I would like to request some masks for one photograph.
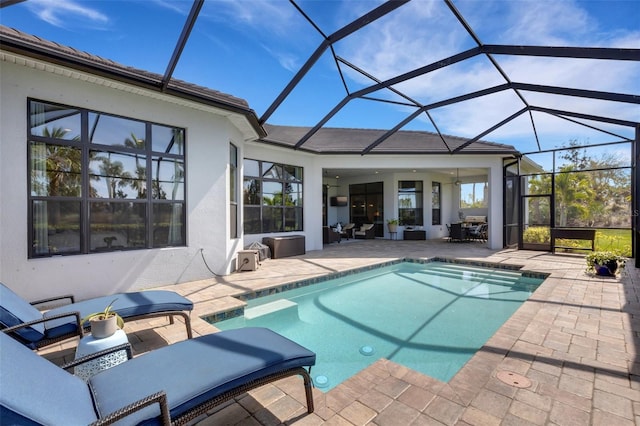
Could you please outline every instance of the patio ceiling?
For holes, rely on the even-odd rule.
[[[385,69],[369,65],[366,54],[358,55],[352,47],[358,45],[370,55],[390,55],[383,43],[389,19],[407,11],[413,2],[398,0],[379,3],[348,23],[339,25],[321,22],[313,4],[292,0],[276,7],[292,9],[320,41],[289,81],[268,85],[280,87],[262,113],[257,114],[257,123],[268,130],[268,124],[299,125],[285,120],[310,103],[321,105],[325,112],[305,119],[298,132],[288,132],[289,140],[274,141],[267,135],[263,141],[296,149],[305,149],[326,153],[407,153],[406,147],[397,150],[398,133],[407,130],[429,133],[429,142],[418,137],[410,142],[420,152],[420,144],[433,144],[434,137],[440,146],[434,149],[442,153],[461,154],[477,153],[478,142],[495,141],[513,146],[521,152],[545,151],[569,141],[546,136],[545,126],[573,126],[588,129],[602,141],[631,141],[637,138],[636,129],[640,124],[640,91],[637,84],[631,87],[617,86],[601,77],[615,73],[640,73],[640,50],[633,42],[630,47],[556,46],[542,40],[537,46],[527,43],[496,43],[474,4],[462,1],[417,2],[422,7],[431,9],[424,16],[424,28],[441,29],[435,33],[405,34],[407,46],[418,39],[428,36],[445,41],[449,36],[464,39],[464,49],[438,49],[436,53],[425,52],[418,58],[410,57],[390,75]],[[174,46],[159,46],[172,54],[158,80],[151,83],[162,91],[169,91],[184,54],[198,27],[204,33],[212,23],[202,16],[208,4],[203,0],[194,0]],[[306,84],[317,84],[315,74],[324,72],[327,61],[334,64],[335,75],[331,78],[341,86],[341,93],[332,89],[333,100],[298,98],[295,91]],[[321,136],[334,128],[379,129],[365,144],[361,139],[356,147],[347,139],[337,143]],[[565,85],[567,78],[557,78],[568,65],[583,60],[599,70],[576,86]],[[475,120],[477,115],[479,124],[465,127],[467,134],[456,134],[456,144],[441,128],[451,129],[453,120]],[[362,120],[371,109],[387,111],[385,118],[374,126]],[[439,82],[460,79],[453,92],[439,92]],[[514,127],[527,129],[530,136],[511,143]],[[543,71],[533,81],[530,73],[523,73],[523,63]],[[0,8],[14,7],[26,0],[0,0]],[[197,54],[216,56],[215,45],[209,43],[207,51],[199,49]],[[261,69],[255,69],[255,78],[261,78]],[[446,22],[444,29],[452,34],[443,34],[441,21]],[[461,71],[462,63],[474,71]],[[314,87],[319,93],[329,89]],[[321,7],[333,7],[329,1]]]

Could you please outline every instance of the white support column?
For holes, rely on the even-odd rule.
[[[488,247],[492,249],[502,249],[503,245],[503,206],[504,202],[503,197],[503,175],[502,164],[500,163],[490,167],[488,179],[489,183],[488,222],[489,226],[488,231]]]

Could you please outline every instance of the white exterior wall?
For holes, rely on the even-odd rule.
[[[502,248],[502,164],[500,156],[442,156],[317,155],[256,143],[257,135],[243,116],[104,79],[0,52],[0,280],[29,300],[70,293],[81,299],[117,292],[130,291],[229,274],[235,269],[235,253],[244,247],[267,236],[290,235],[286,233],[243,235],[242,182],[242,158],[250,158],[304,167],[304,231],[293,233],[306,235],[306,251],[322,249],[322,189],[324,168],[377,169],[380,173],[356,180],[334,179],[341,188],[330,188],[329,195],[348,195],[348,183],[384,181],[385,218],[397,216],[397,184],[399,180],[422,180],[424,184],[424,226],[428,239],[447,236],[445,224],[457,220],[459,200],[450,176],[435,173],[428,169],[466,167],[487,168],[490,188],[490,206],[487,213],[490,229],[488,247],[495,249]],[[186,128],[186,149],[187,247],[153,249],[28,259],[28,243],[27,97],[179,127]],[[228,176],[229,143],[234,143],[238,149],[239,171],[239,239],[229,239]],[[431,184],[434,180],[442,184],[442,225],[431,226]],[[348,222],[349,208],[328,206],[328,223]],[[403,173],[392,173],[387,169],[405,169]]]
[[[366,169],[362,176],[341,178],[336,181],[335,176],[329,176],[324,180],[340,187],[329,188],[329,195],[348,195],[350,184],[382,181],[384,185],[384,209],[385,219],[397,218],[397,196],[398,180],[423,180],[424,227],[428,239],[441,238],[448,235],[446,224],[459,221],[458,212],[460,203],[458,187],[453,184],[455,177],[438,173],[428,169],[455,168],[486,168],[488,181],[489,185],[489,208],[466,211],[465,215],[486,215],[489,225],[489,234],[488,247],[494,249],[502,249],[502,186],[502,160],[500,156],[468,155],[458,155],[443,155],[422,156],[414,155],[410,156],[394,155],[385,156],[373,155],[363,156],[359,155],[317,156],[316,161],[320,174],[324,168]],[[441,225],[431,225],[431,182],[441,182]],[[328,206],[328,221],[330,225],[337,221],[347,223],[349,219],[349,208]],[[321,204],[317,214],[320,225],[322,220]],[[390,169],[405,169],[406,172],[389,172]],[[403,227],[399,226],[398,239],[402,238]],[[371,174],[370,170],[377,170],[379,174]],[[389,237],[385,224],[385,238]],[[318,248],[322,247],[322,240]]]
[[[245,139],[255,139],[256,135],[233,125],[228,112],[116,83],[109,83],[95,77],[35,63],[35,67],[0,61],[0,280],[29,300],[55,295],[72,293],[80,299],[117,292],[134,290],[212,277],[203,260],[218,274],[228,274],[234,267],[234,253],[241,245],[241,240],[229,240],[228,176],[229,143],[233,142],[241,151]],[[141,250],[28,259],[27,97],[186,128],[187,247]],[[232,121],[241,122],[245,118],[237,114]]]

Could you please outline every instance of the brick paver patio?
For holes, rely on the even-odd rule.
[[[640,272],[630,263],[617,278],[596,277],[585,273],[584,256],[513,250],[492,251],[478,243],[449,243],[441,241],[404,241],[368,240],[330,245],[302,256],[264,261],[258,271],[237,273],[227,276],[166,287],[182,294],[194,301],[196,307],[192,317],[194,335],[216,332],[217,328],[198,318],[242,306],[236,295],[329,273],[404,257],[423,258],[442,256],[520,265],[528,270],[550,273],[549,277],[468,363],[447,384],[386,360],[382,359],[327,393],[314,389],[316,410],[313,414],[307,415],[300,378],[292,377],[258,389],[220,407],[196,423],[201,426],[212,425],[501,425],[640,425]],[[165,318],[144,322],[128,323],[126,329],[136,354],[186,338],[183,324],[169,325]],[[40,353],[57,363],[71,359],[77,341],[71,340]]]

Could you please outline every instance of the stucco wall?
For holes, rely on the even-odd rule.
[[[214,272],[225,275],[232,269],[234,252],[242,242],[229,239],[227,166],[230,140],[241,149],[245,137],[229,120],[213,110],[137,89],[131,90],[117,83],[108,88],[102,80],[54,69],[55,73],[44,70],[0,61],[0,129],[0,280],[29,300],[64,293],[74,293],[79,299],[121,291],[127,291],[213,277],[205,266],[202,256]],[[187,232],[187,247],[28,259],[27,140],[27,97],[186,128],[187,133],[186,154]]]
[[[351,168],[366,171],[379,170],[380,176],[372,175],[357,182],[385,181],[385,212],[389,218],[397,211],[397,180],[423,180],[425,187],[425,227],[429,239],[447,235],[445,226],[431,226],[430,189],[432,180],[442,182],[442,225],[457,219],[457,197],[444,177],[429,169],[460,167],[487,168],[490,188],[490,206],[487,212],[490,224],[489,247],[496,249],[502,246],[502,164],[499,156],[402,156],[316,155],[252,142],[257,137],[231,123],[242,123],[243,117],[229,117],[229,113],[160,94],[105,81],[99,78],[27,60],[23,63],[0,62],[0,280],[29,300],[66,293],[73,293],[80,299],[122,291],[128,291],[208,278],[229,273],[234,269],[235,253],[254,241],[261,241],[265,234],[242,235],[242,206],[240,202],[238,223],[240,238],[231,239],[229,235],[228,180],[227,172],[230,141],[238,147],[239,172],[238,189],[242,194],[242,157],[304,167],[304,229],[296,234],[306,235],[306,251],[322,249],[322,188],[324,168]],[[185,128],[187,137],[186,147],[187,247],[28,259],[27,136],[27,101],[28,97]],[[329,212],[329,223],[348,219],[348,208]],[[334,192],[347,195],[349,180],[341,179],[336,183],[346,186]],[[406,171],[392,173],[388,169],[402,169]]]

